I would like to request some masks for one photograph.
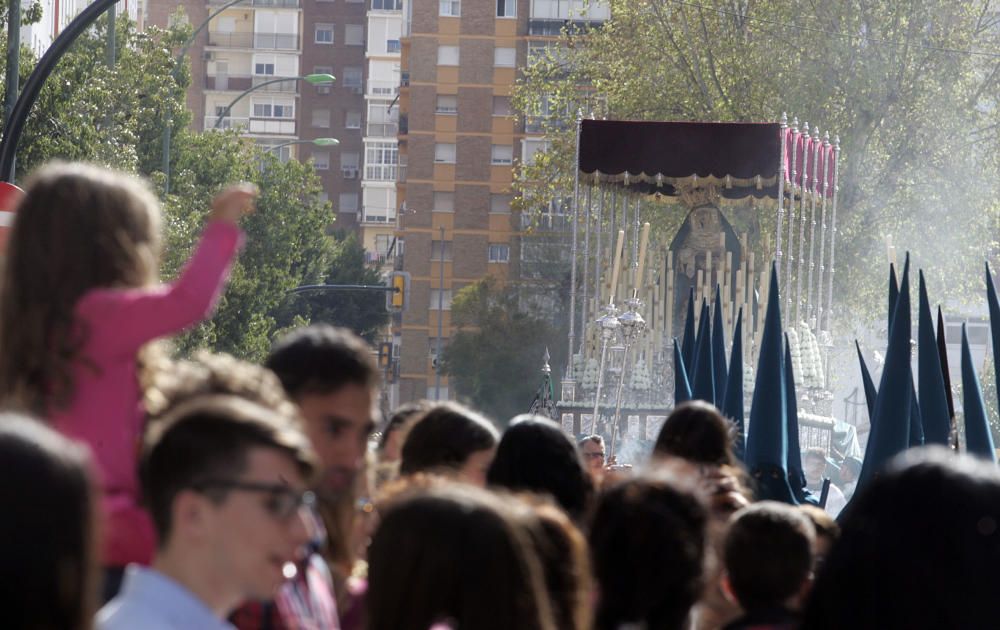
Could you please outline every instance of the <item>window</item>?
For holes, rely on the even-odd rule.
[[[491,243],[488,248],[488,261],[491,263],[508,263],[510,256],[510,247],[506,244],[493,244]]]
[[[275,73],[275,64],[272,62],[257,62],[254,66],[254,74],[256,75],[273,76]]]
[[[513,152],[513,145],[492,145],[492,157],[491,161],[492,165],[508,165],[512,164]]]
[[[359,24],[345,24],[344,43],[349,46],[357,46],[364,45],[364,26]]]
[[[312,151],[312,157],[314,164],[314,168],[317,170],[329,170],[330,153],[327,151]]]
[[[510,48],[498,47],[494,49],[494,66],[499,67],[515,67],[516,63],[516,48]]]
[[[362,84],[362,68],[358,67],[344,67],[343,86],[351,88],[360,88]]]
[[[315,26],[315,36],[314,41],[318,44],[334,44],[334,24],[328,23],[317,23]]]
[[[434,161],[437,163],[455,163],[456,155],[456,145],[453,143],[437,143],[435,146],[435,152]]]
[[[331,94],[332,84],[321,84],[315,86],[317,94]],[[316,74],[333,74],[333,68],[328,66],[315,66],[313,72]]]
[[[431,245],[431,261],[452,261],[451,241],[442,241],[432,240]],[[442,256],[442,251],[443,253],[443,259]]]
[[[455,66],[459,65],[459,46],[438,46],[438,65],[451,66]]]
[[[331,120],[331,113],[329,109],[314,109],[312,112],[312,121],[311,123],[313,127],[324,128],[329,128]]]
[[[372,10],[397,11],[402,9],[401,0],[372,0],[372,5],[371,3]]]
[[[345,128],[350,129],[361,129],[361,112],[357,111],[350,111],[345,113]]]
[[[448,16],[460,16],[461,12],[460,13],[461,4],[460,0],[440,0],[439,5],[439,15],[443,17]]]
[[[401,44],[399,39],[387,39],[387,53],[399,53],[401,50]]]
[[[510,195],[498,194],[490,194],[490,213],[496,213],[509,214],[511,209],[510,207],[511,201]]]
[[[493,111],[492,109],[493,116],[509,116],[513,115],[511,105],[510,98],[506,96],[494,96],[493,99]]]
[[[283,100],[262,98],[252,100],[252,116],[256,118],[276,118],[289,119],[294,118],[294,106],[292,102]]]
[[[436,113],[441,114],[457,114],[457,96],[453,95],[438,95],[437,98]]]
[[[339,197],[338,212],[356,212],[358,208],[358,193],[340,193]]]
[[[450,192],[433,192],[433,212],[454,212],[454,193]]]
[[[497,17],[516,17],[516,8],[517,0],[497,0]]]
[[[341,154],[341,168],[342,176],[346,179],[356,179],[358,175],[360,157],[358,153],[354,152],[346,152]]]
[[[394,142],[375,142],[366,145],[365,178],[370,180],[385,181],[396,181],[399,155],[398,145]]]
[[[434,386],[428,386],[427,391],[426,400],[434,401],[435,400],[449,400],[448,386],[442,386],[438,388]],[[437,342],[435,340],[431,340],[432,345]]]
[[[430,289],[429,306],[430,310],[451,310],[452,294],[452,289],[447,289],[443,290],[437,289]],[[433,349],[437,344],[432,344]]]

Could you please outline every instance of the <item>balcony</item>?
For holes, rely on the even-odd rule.
[[[571,21],[563,19],[557,19],[533,18],[528,21],[529,35],[538,36],[545,36],[556,37],[562,35],[564,27],[568,33],[576,35],[584,33],[589,30],[601,27],[603,20],[575,20]]]
[[[249,125],[249,118],[245,117],[231,117],[223,118],[222,122],[219,126],[219,129],[228,129],[241,128],[246,129]],[[214,129],[219,116],[214,115],[209,115],[204,117],[204,124],[203,129],[208,130]]]
[[[399,84],[395,82],[371,80],[368,83],[368,95],[374,97],[383,97],[391,99],[398,95],[399,89]]]
[[[395,218],[393,210],[388,208],[372,208],[364,207],[361,214],[362,223],[380,225],[388,225],[395,222]]]
[[[299,8],[300,5],[299,0],[246,0],[233,5],[243,7],[250,6],[257,7],[280,8]],[[209,0],[208,7],[217,7],[225,4],[225,0]]]
[[[395,138],[398,132],[399,128],[398,124],[393,122],[387,123],[374,123],[370,122],[367,126],[367,131],[366,135],[369,137]]]
[[[365,166],[365,179],[369,181],[398,181],[398,165],[394,164],[373,164]]]
[[[231,32],[227,33],[215,31],[210,31],[209,36],[208,46],[227,48],[233,48],[277,50],[300,50],[300,36],[296,33],[237,32]]]
[[[264,118],[250,118],[248,132],[252,134],[269,134],[287,136],[296,136],[296,121],[292,119]]]
[[[205,76],[205,90],[232,91],[243,91],[249,89],[252,85],[252,77],[248,76],[240,76],[220,75],[216,76]]]

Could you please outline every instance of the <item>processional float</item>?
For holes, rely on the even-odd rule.
[[[832,342],[832,300],[835,268],[839,141],[784,116],[779,123],[723,123],[580,120],[577,129],[577,174],[573,198],[569,359],[556,412],[565,429],[574,434],[602,432],[614,443],[623,437],[653,439],[675,402],[672,339],[681,336],[685,313],[695,313],[695,305],[706,305],[698,329],[689,319],[683,341],[686,352],[714,318],[730,341],[734,324],[742,312],[741,340],[744,381],[752,384],[755,355],[760,345],[772,259],[781,279],[782,308],[798,389],[802,393],[799,417],[804,428],[803,447],[830,436],[832,397],[826,386],[828,352]],[[747,202],[775,218],[771,234],[736,233],[722,209],[729,202]],[[687,216],[673,238],[650,234],[649,222],[663,209],[662,197],[676,199]],[[723,356],[722,375],[728,350],[723,342],[714,354]],[[807,428],[813,424],[818,431],[812,439]]]

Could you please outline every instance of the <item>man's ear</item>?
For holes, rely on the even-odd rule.
[[[723,593],[728,601],[736,606],[740,606],[738,599],[733,590],[729,575],[724,569],[720,575],[720,585]]]
[[[178,492],[174,499],[172,507],[170,537],[188,541],[196,541],[205,539],[210,531],[214,512],[212,502],[203,494],[187,489]]]

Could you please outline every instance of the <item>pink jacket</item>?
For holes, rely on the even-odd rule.
[[[210,316],[227,278],[231,264],[242,239],[240,228],[226,222],[212,222],[207,225],[197,249],[178,279],[173,284],[131,289],[94,289],[85,294],[75,306],[75,315],[87,334],[81,357],[74,366],[75,392],[68,407],[55,411],[50,418],[54,426],[66,435],[89,445],[96,461],[103,491],[104,533],[103,566],[124,566],[131,562],[150,563],[155,547],[155,536],[149,515],[138,505],[140,492],[137,474],[137,459],[144,417],[137,375],[137,352],[146,342],[176,333]]]

